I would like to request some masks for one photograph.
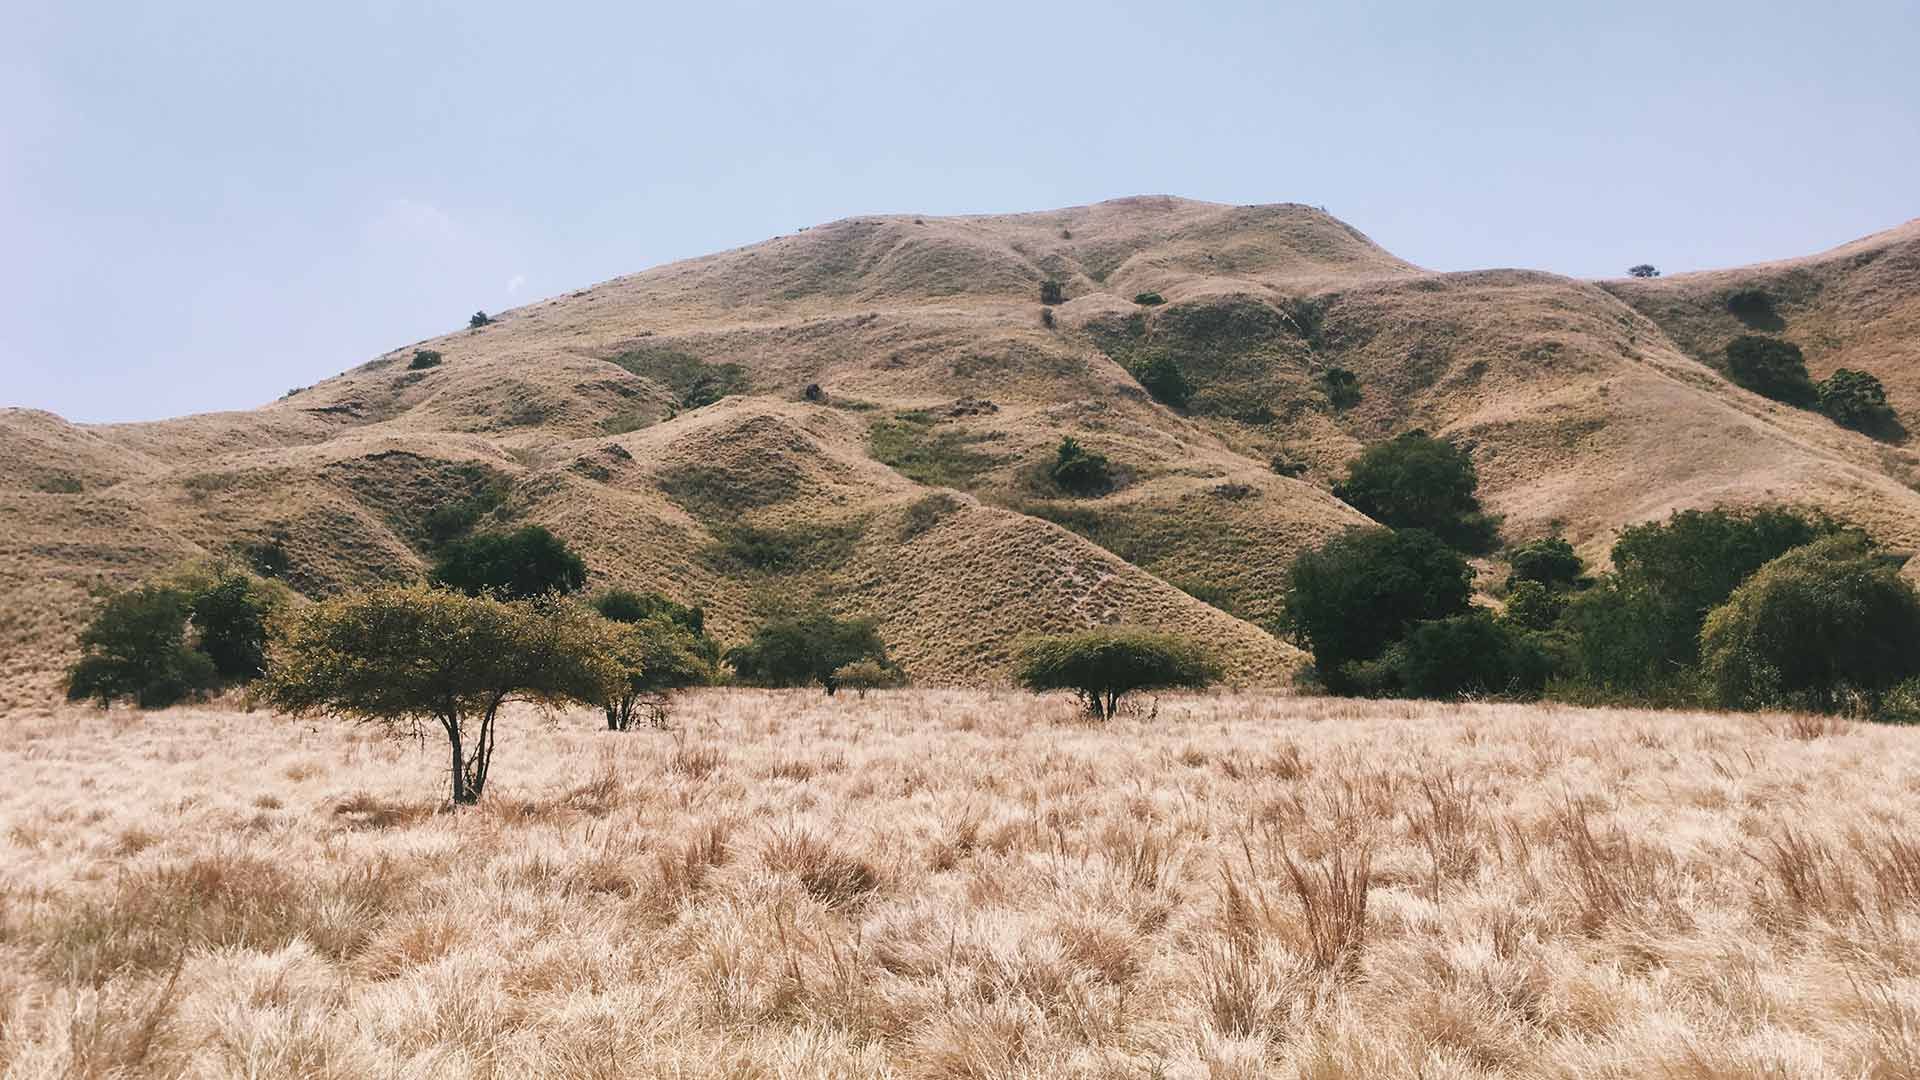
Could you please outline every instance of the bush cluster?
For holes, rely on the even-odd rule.
[[[1345,478],[1333,487],[1333,495],[1391,529],[1423,529],[1470,553],[1485,550],[1497,534],[1497,522],[1483,511],[1477,499],[1477,472],[1469,456],[1450,442],[1416,430],[1368,447],[1347,466]]]
[[[67,671],[66,690],[69,701],[95,700],[103,706],[126,699],[143,708],[161,708],[259,678],[266,666],[267,620],[285,601],[282,589],[227,563],[194,566],[167,578],[104,596],[79,636],[81,655]]]
[[[1057,449],[1055,458],[1048,468],[1048,475],[1059,488],[1076,495],[1091,496],[1105,493],[1114,487],[1114,477],[1109,459],[1101,453],[1087,449],[1071,436],[1064,436]]]

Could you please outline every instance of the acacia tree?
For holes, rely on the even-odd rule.
[[[269,674],[258,695],[265,703],[294,715],[327,714],[378,727],[391,735],[421,737],[437,725],[449,742],[453,804],[477,803],[488,780],[500,707],[511,700],[529,701],[548,709],[567,703],[600,705],[624,675],[614,659],[617,642],[610,624],[582,608],[550,600],[513,602],[418,586],[390,587],[318,603],[276,619]]]
[[[697,637],[688,628],[664,614],[654,614],[633,621],[615,620],[615,646],[613,655],[623,675],[601,703],[609,731],[628,731],[644,713],[655,727],[662,726],[668,696],[672,691],[710,683],[713,679],[713,664],[700,646],[711,641]]]
[[[1099,627],[1079,633],[1033,639],[1022,648],[1016,680],[1030,691],[1071,690],[1094,720],[1112,719],[1120,699],[1132,691],[1181,687],[1202,688],[1219,678],[1218,666],[1201,648],[1184,638],[1139,627]]]

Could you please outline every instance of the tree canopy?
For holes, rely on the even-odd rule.
[[[489,593],[503,599],[525,599],[550,593],[568,594],[583,587],[588,572],[583,560],[556,536],[541,526],[526,526],[510,533],[487,533],[456,540],[445,547],[429,575],[429,582],[475,596]]]
[[[824,611],[815,611],[776,618],[762,625],[748,642],[729,650],[724,656],[742,681],[754,685],[773,687],[795,687],[817,684],[833,695],[839,686],[835,672],[846,665],[869,658],[886,667],[892,666],[873,618],[839,619]]]
[[[1068,690],[1074,692],[1090,716],[1099,720],[1111,719],[1121,697],[1138,690],[1184,687],[1201,688],[1219,678],[1219,668],[1200,647],[1183,638],[1138,627],[1115,626],[1097,628],[1073,634],[1043,637],[1028,641],[1020,650],[1016,679],[1031,691]]]
[[[549,707],[570,703],[601,705],[629,674],[614,659],[621,644],[610,623],[579,607],[553,600],[509,601],[420,586],[384,588],[318,603],[276,619],[269,674],[261,684],[260,699],[295,716],[322,713],[376,726],[392,734],[416,735],[437,726],[448,740],[451,756],[451,794],[456,805],[478,801],[488,780],[499,708],[514,699]]]
[[[1426,530],[1354,529],[1298,556],[1288,570],[1283,626],[1300,645],[1312,652],[1321,681],[1330,689],[1341,693],[1354,686],[1348,666],[1376,658],[1417,622],[1466,613],[1472,593],[1473,571],[1461,556]]]
[[[1736,708],[1782,705],[1829,711],[1854,705],[1873,711],[1884,692],[1920,672],[1920,596],[1898,573],[1896,562],[1880,557],[1863,536],[1843,533],[1825,537],[1769,561],[1707,617],[1701,633],[1702,668],[1721,705]]]
[[[1333,495],[1380,523],[1394,529],[1423,529],[1464,550],[1483,551],[1493,538],[1495,524],[1482,510],[1476,496],[1477,472],[1469,455],[1447,440],[1434,438],[1418,430],[1370,446],[1347,465],[1345,479],[1333,486]]]

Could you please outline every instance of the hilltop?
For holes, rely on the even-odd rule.
[[[311,596],[423,572],[432,509],[466,503],[494,522],[546,524],[584,554],[600,586],[646,587],[707,608],[718,635],[738,640],[769,605],[818,595],[840,610],[874,615],[914,679],[937,684],[998,679],[1019,634],[1111,621],[1152,623],[1213,642],[1240,683],[1280,682],[1299,655],[1261,627],[1276,613],[1281,570],[1294,553],[1365,519],[1327,493],[1342,463],[1364,444],[1418,426],[1469,446],[1509,541],[1560,531],[1597,559],[1622,527],[1688,507],[1788,502],[1835,512],[1899,546],[1920,544],[1920,456],[1733,387],[1713,365],[1720,347],[1747,327],[1724,303],[1734,290],[1762,288],[1774,301],[1766,331],[1801,344],[1816,377],[1844,365],[1877,374],[1902,414],[1920,417],[1920,221],[1805,259],[1661,279],[1590,282],[1521,269],[1436,274],[1404,262],[1321,210],[1294,204],[1238,207],[1151,196],[1027,215],[855,218],[621,278],[497,315],[491,324],[403,346],[255,410],[134,424],[78,425],[29,409],[0,410],[0,702],[49,694],[92,586],[126,584],[182,560],[218,552],[271,553],[294,589]],[[1083,500],[1048,489],[1043,468],[1064,434],[1108,455],[1123,473],[1115,492]],[[1177,358],[1194,393],[1181,410],[1153,400],[1131,372],[1159,357]],[[1358,377],[1360,400],[1342,408],[1323,377],[1337,367]],[[1049,279],[1064,291],[1046,324],[1038,295]],[[1282,476],[1275,457],[1306,467]]]

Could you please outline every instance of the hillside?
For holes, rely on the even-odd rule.
[[[259,409],[140,424],[76,425],[30,409],[0,411],[0,702],[48,695],[92,585],[125,584],[191,556],[240,550],[283,552],[288,582],[307,595],[419,575],[427,559],[426,514],[468,500],[500,523],[545,523],[586,554],[595,588],[620,583],[706,604],[720,636],[738,640],[767,606],[817,595],[842,611],[874,614],[914,678],[931,684],[996,680],[1018,635],[1119,619],[1157,624],[1216,643],[1241,683],[1279,682],[1299,655],[1260,627],[1276,613],[1281,570],[1294,553],[1364,519],[1326,493],[1341,464],[1366,442],[1419,426],[1470,445],[1508,540],[1559,530],[1597,556],[1622,526],[1685,507],[1787,501],[1830,509],[1905,547],[1920,543],[1920,457],[1734,388],[1707,361],[1739,324],[1723,308],[1725,290],[1757,280],[1778,293],[1784,335],[1803,344],[1817,375],[1843,364],[1879,374],[1902,410],[1920,410],[1920,223],[1806,260],[1650,281],[1591,283],[1519,269],[1435,274],[1404,263],[1326,213],[1300,205],[1234,207],[1153,196],[1034,214],[948,218],[859,217],[604,283],[498,315],[494,324],[404,346]],[[1112,457],[1126,482],[1098,499],[1049,491],[1041,470],[1064,434]],[[1154,402],[1128,370],[1158,357],[1177,358],[1195,392],[1183,411]],[[1336,409],[1319,378],[1335,365],[1358,375],[1361,400]],[[783,564],[757,565],[742,539],[776,542]],[[1064,283],[1051,327],[1041,321],[1040,284]],[[1297,479],[1272,471],[1276,454],[1309,466]],[[438,366],[411,369],[421,349],[441,353]]]

